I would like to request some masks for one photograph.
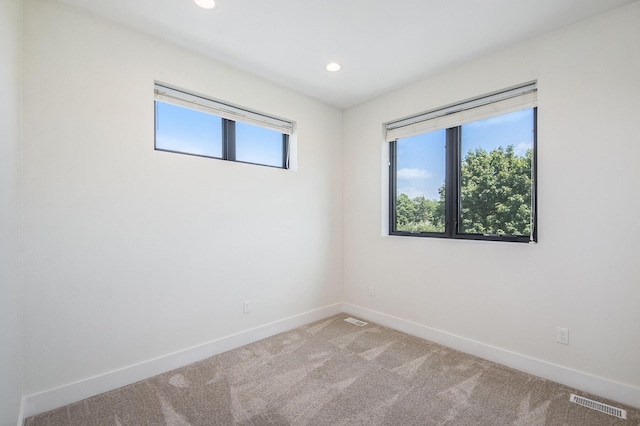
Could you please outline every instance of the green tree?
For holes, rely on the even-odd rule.
[[[406,194],[402,193],[397,197],[396,206],[396,229],[400,231],[417,232],[443,232],[445,227],[434,223],[434,215],[438,209],[440,202],[435,200],[430,200],[422,196],[415,197],[411,200]]]
[[[469,152],[462,163],[461,172],[461,218],[460,231],[464,233],[479,233],[521,235],[526,235],[530,233],[531,201],[531,179],[532,150],[528,150],[524,156],[516,156],[513,145],[509,145],[506,149],[501,147],[488,152],[481,148]],[[442,191],[440,201],[444,200]]]
[[[414,221],[415,213],[415,208],[408,195],[402,193],[397,197],[396,208],[396,225],[398,229],[405,228],[409,224]]]
[[[533,150],[527,150],[525,156],[516,156],[513,145],[506,148],[500,147],[488,152],[481,147],[468,153],[461,166],[461,193],[460,232],[465,233],[523,235],[529,235],[531,228],[531,199],[532,177],[531,170]],[[396,230],[412,232],[445,232],[445,184],[439,188],[439,200],[431,200],[421,196],[410,199],[408,195],[402,193],[398,196],[396,204]]]

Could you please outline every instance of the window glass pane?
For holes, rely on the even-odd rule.
[[[399,139],[396,143],[396,231],[421,232],[444,232],[445,228],[444,219],[445,195],[444,191],[446,152],[446,130],[437,131]]]
[[[222,154],[222,118],[214,115],[162,102],[156,101],[156,126],[155,145],[156,149],[221,158]]]
[[[476,234],[501,234],[527,236],[531,234],[532,210],[532,170],[534,139],[534,118],[533,109],[528,109],[462,125],[461,133],[460,209],[460,220],[458,232]]]
[[[246,162],[279,167],[283,167],[283,134],[274,130],[264,128],[240,122],[236,122],[235,135],[236,133],[236,161]]]

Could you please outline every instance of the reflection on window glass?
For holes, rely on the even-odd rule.
[[[222,158],[222,119],[214,115],[162,102],[156,101],[156,130],[155,145],[156,149],[218,158]]]
[[[532,215],[532,174],[534,131],[534,120],[533,109],[528,109],[462,125],[461,130],[460,209],[459,233],[471,234],[529,235],[531,231]]]
[[[279,167],[283,167],[283,134],[279,132],[272,130],[240,122],[236,122],[235,132],[236,142],[236,161],[252,163]]]
[[[410,232],[444,232],[445,228],[444,218],[445,198],[444,188],[446,157],[445,140],[446,134],[445,130],[437,131],[399,139],[396,144],[396,230]]]

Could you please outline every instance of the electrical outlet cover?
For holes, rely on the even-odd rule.
[[[558,327],[557,326],[556,337],[556,341],[559,343],[565,344],[569,345],[569,332],[568,328]]]

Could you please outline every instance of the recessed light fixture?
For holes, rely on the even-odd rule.
[[[326,67],[327,71],[334,72],[340,71],[341,67],[338,63],[331,62],[333,63],[329,63]]]
[[[194,0],[196,4],[200,7],[204,9],[213,9],[215,6],[215,0]]]

